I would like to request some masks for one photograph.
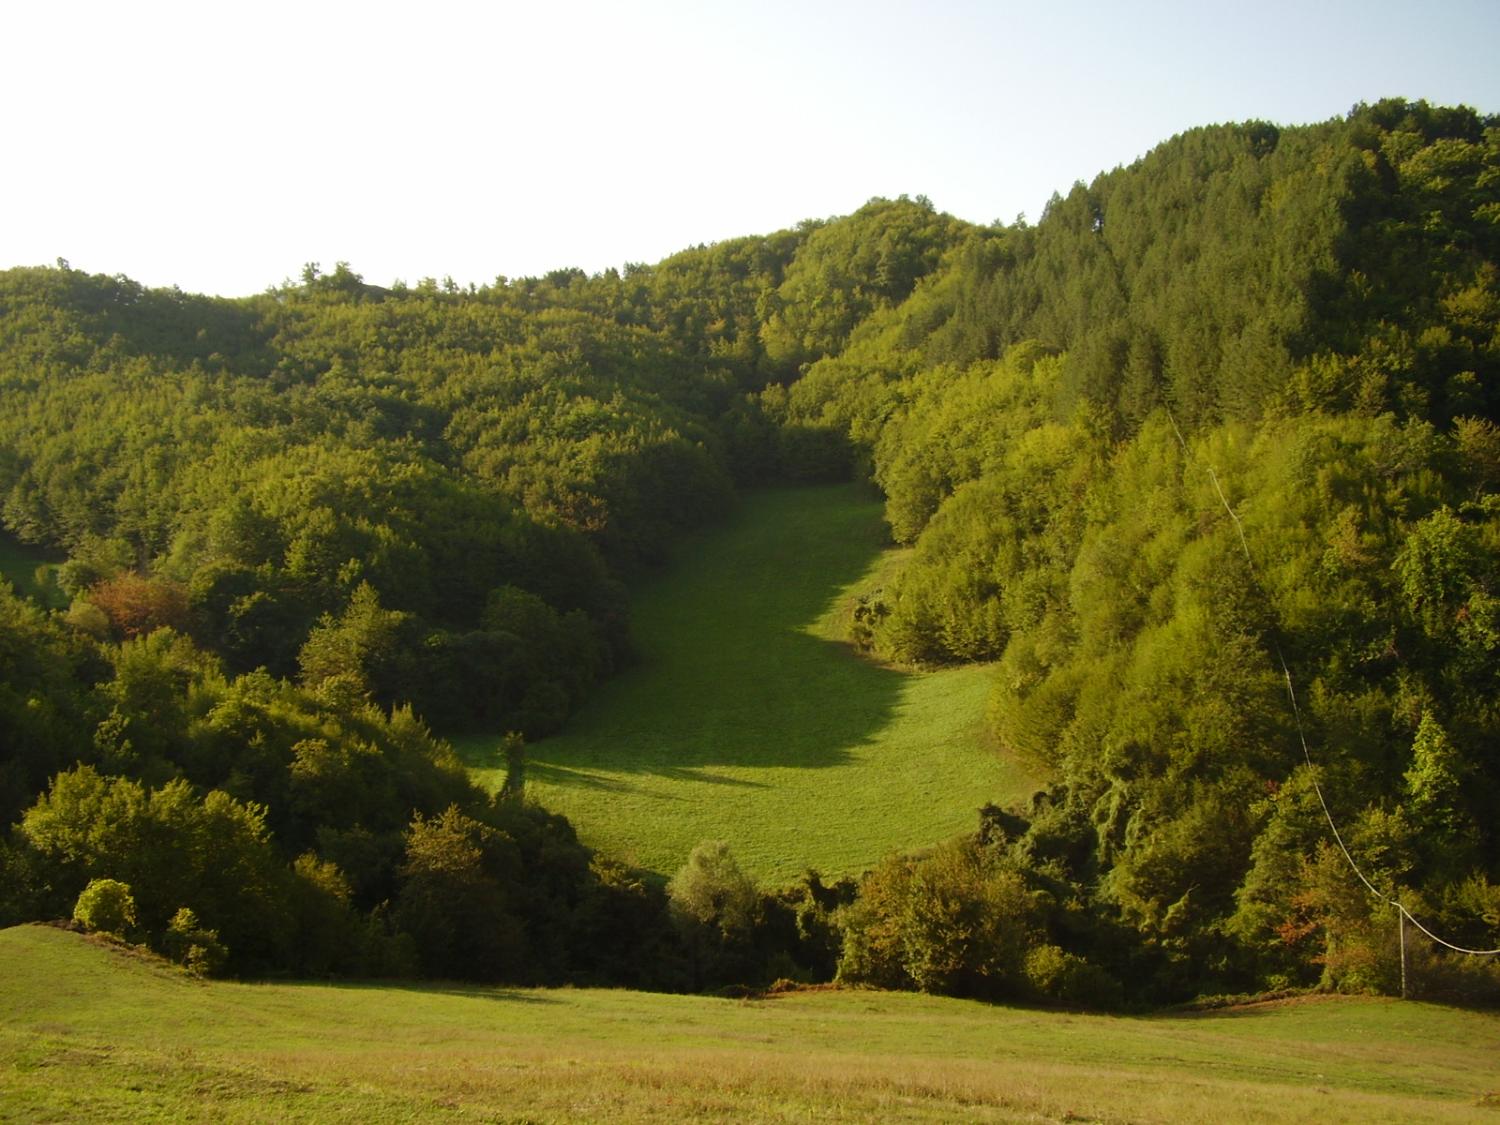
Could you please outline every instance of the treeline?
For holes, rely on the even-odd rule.
[[[331,972],[275,938],[337,917],[345,971],[417,970],[490,979],[615,981],[689,987],[829,977],[982,996],[1162,1000],[1279,986],[1393,987],[1395,919],[1358,885],[1328,838],[1315,778],[1366,876],[1462,945],[1500,946],[1500,570],[1500,126],[1471,110],[1387,100],[1318,126],[1232,125],[1193,130],[1053,201],[1035,225],[972,227],[918,200],[873,201],[853,215],[600,274],[375,288],[343,265],[242,301],[212,300],[57,268],[0,274],[0,511],[12,535],[59,551],[51,614],[10,599],[0,709],[11,918],[65,910],[93,878],[129,886],[140,929],[164,949],[214,929],[234,965]],[[899,573],[859,598],[852,640],[876,658],[907,664],[995,661],[988,724],[1002,746],[1047,763],[1056,781],[1025,808],[987,810],[974,837],[885,862],[856,885],[756,889],[719,848],[702,848],[667,892],[580,849],[567,826],[519,801],[474,793],[431,728],[548,733],[631,652],[622,577],[661,558],[673,535],[723,512],[740,484],[837,478],[854,471],[880,484],[894,540],[913,547]],[[244,858],[167,859],[163,871],[255,870],[276,923],[250,927],[212,887],[172,893],[108,858],[119,840],[243,840]]]

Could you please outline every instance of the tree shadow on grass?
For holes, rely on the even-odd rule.
[[[639,663],[605,685],[563,734],[530,747],[528,772],[562,784],[610,786],[622,772],[685,777],[724,784],[734,782],[702,771],[709,767],[822,768],[847,763],[853,751],[885,729],[895,716],[907,674],[860,659],[847,645],[819,638],[808,631],[850,586],[868,573],[886,545],[879,505],[854,486],[774,490],[750,496],[734,521],[685,541],[670,569],[637,595]],[[595,778],[596,769],[616,776]]]
[[[1236,1020],[1281,1015],[1287,1008],[1313,1005],[1347,1003],[1365,998],[1328,993],[1297,992],[1290,994],[1270,994],[1214,1004],[1192,1004],[1168,1008],[1143,1014],[1141,1018],[1164,1020]]]
[[[546,762],[527,762],[526,778],[551,784],[573,786],[620,793],[641,791],[639,787],[612,775]],[[744,779],[732,778],[692,769],[661,767],[652,770],[653,774],[685,781],[742,788],[767,788],[764,784]],[[663,800],[675,800],[682,799],[657,791],[651,791],[646,795]]]
[[[382,980],[287,981],[290,986],[311,986],[353,991],[408,992],[431,996],[451,997],[522,1004],[556,1004],[562,1001],[531,991],[524,991],[498,985],[492,986],[446,981],[425,981],[394,978]]]

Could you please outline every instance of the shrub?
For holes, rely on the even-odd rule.
[[[89,932],[103,933],[123,940],[126,932],[136,924],[136,905],[129,886],[114,879],[97,878],[90,881],[78,898],[73,911],[73,918]]]
[[[196,976],[211,976],[221,972],[228,958],[228,950],[219,940],[217,931],[204,927],[190,908],[182,907],[173,916],[163,937],[162,952]]]
[[[1025,959],[1025,975],[1031,987],[1038,996],[1071,1005],[1099,1008],[1117,1007],[1122,1001],[1121,984],[1106,971],[1080,956],[1063,950],[1056,945],[1044,944],[1031,949]]]
[[[1023,873],[1010,861],[967,840],[952,840],[917,858],[891,856],[862,880],[859,900],[846,916],[843,954],[838,971],[839,980],[885,987],[908,988],[939,994],[995,999],[1017,996],[1025,992],[1024,957],[1041,926],[1046,903],[1028,887]]]
[[[676,917],[718,930],[725,937],[747,934],[753,926],[758,895],[754,882],[744,874],[733,857],[726,842],[719,840],[705,840],[696,845],[683,867],[673,876],[668,887],[672,912]]]
[[[694,975],[694,987],[701,989],[729,983],[741,984],[764,979],[764,959],[756,948],[761,919],[761,896],[753,880],[742,871],[724,840],[700,841],[668,884],[669,914],[686,949]]]

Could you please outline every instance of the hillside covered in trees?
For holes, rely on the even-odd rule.
[[[1391,989],[1395,916],[1360,885],[1331,839],[1315,780],[1366,876],[1460,945],[1500,946],[1500,122],[1468,110],[1388,100],[1318,126],[1228,125],[1193,130],[1053,201],[1036,224],[978,227],[937,212],[926,199],[873,200],[854,214],[601,274],[377,288],[343,264],[242,300],[208,299],[58,267],[0,273],[0,514],[8,535],[59,560],[29,597],[0,592],[0,815],[18,825],[0,851],[0,923],[68,914],[91,879],[129,885],[137,934],[237,971],[374,972],[705,987],[799,974],[996,998],[1039,995],[1091,1003],[1296,985]],[[858,883],[759,892],[714,848],[698,852],[670,890],[580,846],[567,823],[507,794],[480,794],[439,736],[474,730],[536,737],[558,729],[595,684],[632,658],[625,580],[664,559],[676,534],[716,518],[744,486],[853,476],[880,486],[893,539],[913,548],[899,574],[861,595],[850,640],[875,659],[904,664],[996,662],[987,720],[1001,747],[1045,764],[1056,781],[1025,808],[986,809],[974,836],[887,860]],[[1432,970],[1453,988],[1482,986],[1485,962],[1453,960]]]

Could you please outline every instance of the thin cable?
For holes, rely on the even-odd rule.
[[[1500,955],[1500,949],[1478,950],[1462,947],[1447,941],[1435,934],[1414,917],[1408,909],[1401,903],[1393,899],[1385,900],[1395,907],[1410,922],[1436,943],[1456,952],[1477,956],[1493,956]]]
[[[1434,942],[1456,952],[1477,956],[1500,956],[1500,949],[1476,950],[1459,946],[1436,935],[1419,921],[1403,903],[1377,889],[1365,875],[1343,840],[1317,777],[1318,770],[1312,759],[1289,667],[1276,640],[1271,638],[1271,647],[1281,668],[1299,742],[1309,769],[1313,787],[1335,842],[1351,869],[1372,896],[1395,909]],[[1221,503],[1235,525],[1252,580],[1269,602],[1268,595],[1257,577],[1255,563],[1250,551],[1241,520],[1228,501],[1213,466],[1207,465],[1207,472]],[[1169,408],[1163,408],[1186,458],[1192,457],[1187,444]]]
[[[1210,464],[1207,468],[1211,480],[1222,504],[1232,520],[1238,533],[1241,544],[1253,578],[1255,573],[1255,564],[1250,552],[1241,521],[1229,503],[1213,468]],[[1181,436],[1179,432],[1179,441]]]

